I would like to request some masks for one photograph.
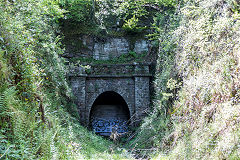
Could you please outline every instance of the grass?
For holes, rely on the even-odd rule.
[[[235,11],[236,7],[231,1],[223,1],[215,0],[213,1],[205,0],[185,4],[181,11],[183,16],[179,27],[175,32],[175,36],[178,44],[176,51],[175,67],[182,80],[182,85],[176,96],[177,98],[173,105],[174,112],[171,116],[171,120],[174,125],[174,130],[168,140],[170,142],[170,149],[167,154],[159,155],[158,158],[165,157],[168,159],[239,159],[240,155],[238,144],[240,143],[239,130],[240,124],[238,120],[240,117],[239,106],[239,90],[240,86],[239,75],[239,36],[238,29],[240,25],[239,19],[234,19],[240,15]]]

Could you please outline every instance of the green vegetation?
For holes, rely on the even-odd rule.
[[[176,59],[176,68],[178,72],[182,77],[182,87],[177,95],[177,99],[174,104],[174,111],[171,118],[174,122],[173,143],[173,149],[170,151],[169,158],[182,159],[239,159],[240,155],[238,144],[239,144],[239,123],[237,119],[239,119],[239,91],[240,86],[239,71],[239,28],[240,24],[239,17],[239,3],[233,0],[228,1],[218,0],[213,1],[203,0],[190,2],[184,4],[181,10],[182,16],[181,25],[175,32],[177,40]]]
[[[7,1],[1,0],[0,6],[0,159],[119,159],[149,158],[158,159],[239,159],[240,127],[240,57],[239,51],[240,3],[236,0],[186,0],[182,1],[168,0],[126,0],[122,1],[96,0],[33,0]],[[77,34],[121,36],[126,34],[138,36],[147,30],[148,36],[157,51],[158,56],[154,82],[154,96],[151,110],[140,127],[136,129],[133,138],[125,138],[124,142],[125,149],[121,148],[121,144],[115,144],[108,140],[93,134],[79,124],[78,119],[77,109],[72,101],[73,97],[66,78],[66,61],[58,56],[64,53],[62,46],[59,25],[62,25],[63,21],[67,21],[70,26],[79,30],[66,31],[67,36]],[[138,54],[132,52],[110,60],[95,60],[91,58],[72,58],[69,62],[96,64],[114,64],[144,61],[148,54]],[[114,27],[121,28],[118,32]]]
[[[66,10],[65,19],[69,19],[70,20],[74,23],[75,22],[79,23],[79,22],[87,24],[91,24],[94,16],[94,12],[95,0],[62,0],[60,1],[59,2],[61,7],[65,9]]]
[[[89,34],[94,34],[99,35],[102,31],[106,31],[108,34],[114,31],[113,27],[119,27],[123,29],[117,32],[118,34],[122,32],[126,32],[129,34],[133,33],[134,34],[140,33],[149,28],[149,24],[152,23],[151,20],[161,9],[166,10],[175,8],[178,3],[174,0],[126,0],[122,1],[110,0],[60,0],[60,6],[66,11],[65,15],[62,19],[63,22],[67,23],[67,27],[74,28],[75,33],[78,32],[85,31],[89,33],[89,28],[93,32]],[[67,32],[72,32],[71,30],[67,30]],[[78,28],[83,28],[84,26],[84,30]]]
[[[146,56],[147,54],[146,52],[141,54],[137,54],[136,52],[132,51],[131,50],[128,54],[124,54],[119,56],[120,57],[113,58],[109,60],[97,60],[93,58],[86,58],[82,57],[72,58],[70,59],[70,63],[73,63],[75,65],[88,63],[86,64],[121,64],[135,62],[142,62]]]
[[[84,128],[80,126],[77,120],[78,116],[76,108],[71,102],[71,91],[66,81],[65,68],[63,61],[59,56],[64,51],[60,48],[59,37],[55,34],[58,30],[57,20],[62,17],[64,12],[55,1],[51,0],[34,1],[32,0],[22,0],[17,2],[1,1],[0,6],[0,98],[0,159],[95,159],[99,158],[104,159],[119,159],[130,156],[124,150],[116,148],[114,144],[106,140],[91,133]]]
[[[213,1],[203,0],[198,1],[186,1],[178,5],[178,8],[172,9],[168,9],[163,13],[158,13],[156,17],[154,27],[156,32],[149,35],[153,40],[159,41],[159,55],[154,84],[155,94],[155,98],[152,110],[144,121],[142,125],[137,131],[137,137],[130,142],[129,147],[133,146],[137,149],[143,149],[139,156],[155,151],[155,155],[153,159],[239,159],[240,155],[238,146],[239,142],[239,87],[239,39],[238,30],[240,25],[239,20],[239,2],[233,0],[231,1],[217,0]]]
[[[137,129],[137,137],[130,142],[128,146],[134,146],[138,149],[143,150],[142,152],[138,153],[140,157],[146,155],[153,157],[159,153],[159,151],[166,152],[168,151],[170,146],[171,140],[168,139],[168,137],[173,131],[173,123],[171,120],[171,114],[174,100],[176,99],[176,93],[180,86],[178,84],[181,79],[179,79],[174,67],[175,59],[176,39],[174,39],[174,30],[178,27],[179,23],[179,15],[175,14],[178,12],[178,8],[175,8],[176,4],[160,13],[157,13],[154,19],[153,27],[154,31],[153,33],[149,34],[149,38],[155,42],[155,45],[159,47],[158,54],[157,64],[156,68],[154,84],[154,93],[152,109],[149,114],[142,123],[141,127]]]

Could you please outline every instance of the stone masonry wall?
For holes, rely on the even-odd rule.
[[[94,102],[100,94],[105,92],[108,91],[113,91],[121,95],[127,104],[129,108],[130,114],[132,117],[135,111],[134,108],[134,82],[133,78],[88,78],[86,82],[86,108],[87,118],[89,121],[91,108]]]
[[[131,41],[128,39],[124,37],[109,37],[100,39],[96,37],[85,35],[71,35],[70,37],[66,36],[64,42],[66,50],[65,51],[64,57],[72,58],[73,57],[84,57],[93,58],[97,60],[107,60],[118,57],[121,55],[129,53],[130,51],[134,51],[138,54],[145,53],[143,52],[148,52],[150,47],[150,42],[144,39],[139,39],[135,42]]]
[[[72,89],[75,96],[76,97],[75,102],[78,107],[78,109],[80,116],[80,120],[82,124],[87,125],[89,124],[90,114],[94,102],[98,97],[99,95],[107,91],[113,91],[119,94],[124,99],[128,106],[130,114],[130,117],[135,121],[131,121],[133,125],[138,124],[142,119],[145,115],[145,111],[149,108],[150,98],[149,83],[151,75],[149,73],[149,64],[127,64],[123,65],[100,65],[92,66],[90,71],[86,73],[84,69],[80,68],[76,68],[72,69],[72,73],[69,75]],[[117,67],[118,69],[114,68]]]
[[[85,88],[86,84],[86,77],[70,77],[70,79],[72,91],[75,97],[75,103],[78,107],[78,111],[80,115],[80,121],[84,123],[85,121],[86,114],[85,107],[84,108],[86,101],[85,103],[86,96],[86,92]]]
[[[135,107],[136,113],[135,117],[136,119],[136,123],[139,123],[142,119],[145,115],[146,117],[146,112],[148,111],[150,103],[150,99],[149,82],[149,77],[135,77]]]

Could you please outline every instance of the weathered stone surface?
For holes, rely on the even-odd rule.
[[[120,95],[126,103],[129,110],[132,125],[138,124],[141,119],[145,116],[145,111],[149,108],[150,98],[149,83],[151,75],[149,73],[149,66],[145,64],[146,65],[135,64],[127,65],[122,65],[122,67],[134,66],[131,69],[132,73],[128,73],[128,77],[123,75],[128,71],[120,70],[119,72],[120,76],[108,74],[105,71],[99,74],[95,75],[95,73],[85,74],[70,74],[70,80],[74,95],[76,96],[76,101],[75,101],[78,106],[79,113],[81,117],[81,122],[85,125],[89,125],[90,119],[90,114],[94,103],[99,96],[104,93],[110,91],[114,92]],[[111,65],[104,65],[111,70]],[[76,69],[72,71],[81,71],[80,69]],[[116,67],[113,64],[112,67]],[[101,67],[100,65],[97,67]]]
[[[93,58],[97,60],[107,60],[118,57],[124,54],[126,54],[130,52],[130,48],[138,54],[146,52],[148,52],[150,47],[150,42],[144,39],[140,39],[135,42],[133,41],[128,40],[128,38],[124,37],[109,37],[102,39],[96,37],[85,35],[70,35],[72,36],[67,36],[64,41],[65,47],[66,48],[65,52],[66,53],[62,56],[70,58],[75,57],[89,57]],[[133,48],[129,47],[133,45]]]
[[[86,91],[85,87],[86,85],[86,77],[71,77],[70,79],[72,91],[75,96],[76,100],[75,98],[75,103],[78,107],[78,111],[80,115],[80,122],[81,120],[84,124],[86,120],[85,119],[85,109],[86,101],[85,103]]]
[[[149,82],[149,77],[135,77],[135,110],[139,111],[137,112],[136,113],[136,121],[139,122],[141,121],[142,117],[144,117],[149,108],[150,101]]]
[[[88,118],[86,119],[89,119],[89,117],[92,105],[99,95],[107,91],[112,91],[117,93],[122,96],[125,101],[129,107],[130,115],[133,115],[134,111],[134,82],[133,78],[88,78],[86,84],[86,109],[88,114]]]
[[[137,53],[141,53],[150,51],[149,50],[149,42],[146,40],[139,40],[135,42],[135,44],[134,51]]]
[[[88,69],[84,69],[86,68],[79,66],[81,67],[70,68],[70,70],[69,74],[72,76],[86,76],[86,73],[88,77],[102,77],[103,75],[106,77],[125,77],[140,76],[144,77],[147,76],[151,76],[150,73],[149,69],[150,63],[131,63],[129,64],[104,64],[92,65],[88,65]]]
[[[96,42],[94,46],[93,58],[97,60],[101,59],[102,60],[107,60],[113,58],[118,57],[123,54],[127,54],[129,51],[129,45],[128,41],[124,38],[110,38],[103,42]]]
[[[94,47],[94,43],[95,43],[94,37],[86,35],[81,35],[77,34],[75,35],[67,36],[64,38],[65,52],[63,55],[63,56],[68,58],[77,57],[88,57],[92,56],[93,51]]]

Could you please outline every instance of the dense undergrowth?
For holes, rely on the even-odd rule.
[[[180,87],[178,82],[182,79],[178,78],[178,74],[175,70],[174,65],[175,57],[176,41],[173,36],[175,30],[179,24],[179,19],[180,19],[178,14],[179,10],[178,6],[181,4],[169,1],[168,3],[162,3],[162,12],[157,13],[155,16],[153,26],[153,32],[148,35],[150,40],[155,44],[158,48],[157,52],[158,56],[155,74],[153,84],[154,90],[154,94],[152,99],[153,103],[147,117],[144,120],[141,126],[137,130],[137,134],[136,138],[132,140],[128,146],[137,148],[137,152],[139,156],[145,158],[149,156],[152,157],[162,151],[166,152],[169,148],[169,141],[167,137],[170,135],[173,129],[171,119],[171,114],[174,99],[177,91]]]
[[[175,67],[181,78],[181,89],[177,94],[176,100],[173,106],[174,111],[172,113],[171,120],[174,125],[174,131],[169,135],[170,147],[170,151],[166,158],[161,154],[157,159],[163,158],[172,159],[239,159],[240,155],[239,148],[239,117],[240,119],[239,104],[240,79],[239,64],[239,29],[240,25],[239,16],[239,2],[232,0],[194,0],[185,2],[181,9],[181,20],[180,25],[175,31],[175,37],[177,40]]]
[[[130,153],[107,140],[92,134],[85,128],[79,125],[76,107],[71,101],[72,96],[66,80],[64,60],[58,56],[63,53],[59,29],[59,19],[67,19],[77,23],[89,24],[88,21],[95,25],[99,25],[100,29],[111,27],[111,23],[103,23],[108,19],[119,16],[122,28],[125,32],[137,34],[142,31],[142,20],[149,15],[147,7],[154,9],[154,22],[149,37],[158,48],[158,57],[154,85],[155,92],[152,108],[140,128],[136,129],[136,135],[128,144],[124,144],[137,158],[174,159],[238,159],[240,155],[239,145],[240,139],[239,123],[240,113],[239,109],[240,95],[240,70],[239,31],[240,25],[239,2],[235,0],[193,0],[175,1],[163,0],[137,1],[127,0],[122,3],[112,4],[105,0],[99,1],[84,0],[70,1],[63,0],[59,3],[53,0],[37,0],[6,1],[0,0],[0,7],[0,155],[0,159],[132,159]],[[119,63],[123,63],[128,59],[140,58],[133,53],[127,57],[123,57]],[[109,13],[104,12],[104,5],[113,7]],[[102,63],[89,59],[87,62]]]
[[[58,19],[63,16],[64,10],[60,9],[56,1],[50,0],[22,0],[20,1],[1,1],[0,4],[0,92],[0,159],[99,159],[120,159],[129,156],[121,149],[116,149],[112,142],[92,134],[84,128],[79,125],[77,112],[70,100],[71,96],[71,92],[66,80],[64,61],[58,56],[64,52],[60,47],[59,38],[56,34],[58,33]]]
[[[240,76],[239,67],[239,29],[240,25],[239,20],[239,2],[232,0],[194,0],[190,1],[186,0],[179,4],[174,13],[170,14],[169,22],[165,18],[166,25],[158,25],[157,31],[164,31],[154,34],[159,40],[159,55],[154,84],[155,94],[153,109],[149,114],[138,131],[138,136],[133,141],[131,145],[141,149],[143,154],[146,148],[149,153],[154,151],[157,153],[154,159],[239,159],[240,155],[239,148],[239,120],[240,116],[239,107]]]

